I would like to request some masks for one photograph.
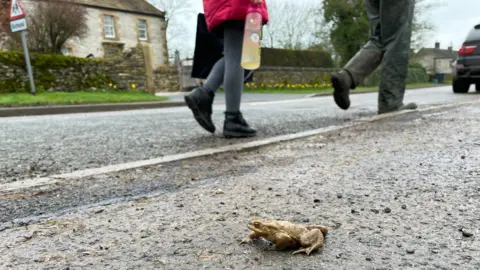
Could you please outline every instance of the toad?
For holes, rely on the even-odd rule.
[[[328,231],[327,227],[319,225],[303,225],[297,224],[287,221],[263,220],[254,220],[246,226],[253,232],[241,241],[241,244],[249,243],[254,239],[263,238],[271,242],[275,245],[276,250],[283,250],[287,248],[299,248],[292,253],[294,254],[304,253],[308,255],[312,252],[321,248],[324,246],[324,238]]]

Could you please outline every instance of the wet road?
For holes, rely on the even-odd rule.
[[[480,145],[480,107],[476,105],[452,109],[402,115],[340,131],[241,153],[229,153],[124,172],[66,181],[47,190],[27,190],[2,197],[0,203],[0,216],[3,220],[73,207],[109,199],[111,205],[68,210],[64,214],[26,226],[17,221],[15,228],[0,230],[0,269],[329,269],[480,269],[479,217]],[[247,223],[253,217],[288,220],[304,224],[318,224],[330,227],[323,250],[308,257],[274,250],[264,240],[240,246],[237,241],[248,234]],[[110,199],[138,194],[139,198],[120,203]],[[473,99],[477,95],[451,97]]]
[[[241,141],[253,140],[257,138],[232,141],[208,134],[197,125],[187,107],[175,108],[118,112],[6,118],[0,119],[0,183],[11,182],[28,178],[69,172],[80,169],[96,167],[158,157],[230,144]],[[336,107],[331,97],[325,97],[279,101],[270,103],[247,103],[241,106],[247,121],[259,130],[258,138],[262,138],[329,126],[365,116],[376,114],[377,94],[368,94],[352,95],[352,108],[345,112]],[[473,94],[463,95],[453,95],[450,86],[408,91],[405,101],[416,101],[420,105],[450,103],[480,99],[480,95]],[[214,119],[218,131],[222,129],[224,105],[219,104],[214,107]]]

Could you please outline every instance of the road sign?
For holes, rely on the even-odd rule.
[[[19,1],[20,0],[11,0],[10,11],[10,21],[19,20],[17,19],[25,18],[26,15],[24,10]]]
[[[36,96],[36,93],[33,75],[27,43],[27,31],[26,33],[27,27],[26,15],[25,11],[18,0],[11,0],[10,11],[10,24],[12,32],[21,32],[21,37],[27,69],[29,79],[30,83],[31,93]]]
[[[11,31],[14,32],[18,32],[27,30],[27,23],[25,18],[21,18],[23,19],[20,19],[13,21],[10,22],[11,27]]]

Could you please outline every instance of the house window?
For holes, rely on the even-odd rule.
[[[65,47],[61,49],[61,53],[66,56],[72,56],[72,48]]]
[[[148,40],[147,29],[147,21],[142,19],[139,19],[138,22],[138,27],[139,39],[142,40]]]
[[[114,17],[110,15],[105,15],[104,18],[104,34],[106,38],[115,38],[115,24]]]

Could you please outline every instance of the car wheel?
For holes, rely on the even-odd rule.
[[[470,87],[470,83],[469,81],[464,79],[454,78],[452,84],[454,93],[468,93]]]

